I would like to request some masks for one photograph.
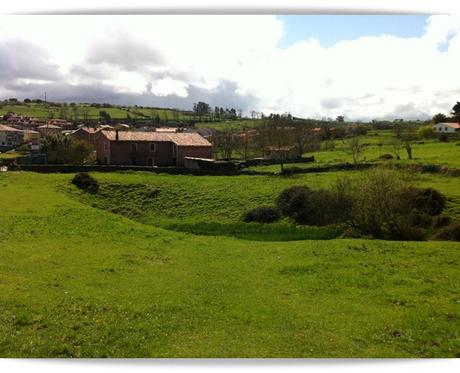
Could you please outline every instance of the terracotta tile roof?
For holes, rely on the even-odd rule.
[[[44,128],[57,129],[61,129],[61,127],[51,124],[44,124],[46,125],[42,125],[37,128]]]
[[[17,132],[22,132],[21,130],[11,127],[1,124],[0,125],[0,131]]]
[[[163,132],[170,133],[176,133],[177,129],[178,128],[170,127],[159,127],[161,128],[156,128],[155,131],[158,132],[165,133]]]
[[[212,146],[210,142],[197,133],[175,133],[153,132],[119,131],[119,141],[135,141],[139,142],[143,141],[152,142],[172,142],[179,146]],[[111,141],[116,141],[116,131],[104,131],[103,129],[102,134]]]
[[[458,123],[438,123],[446,126],[447,126],[454,129],[460,129],[460,124]]]
[[[98,131],[99,129],[94,128],[90,127],[81,127],[77,129],[71,132],[74,133],[75,133],[79,131],[83,131],[89,133],[94,133]]]

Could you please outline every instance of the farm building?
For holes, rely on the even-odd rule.
[[[101,130],[99,129],[88,127],[80,127],[80,128],[70,133],[70,137],[74,140],[77,140],[84,141],[90,144],[95,147],[96,145],[96,134]]]
[[[0,151],[4,151],[9,150],[21,145],[23,142],[23,135],[24,137],[23,131],[19,130],[15,128],[0,124]]]
[[[184,167],[184,157],[211,158],[212,150],[212,145],[205,139],[197,133],[178,133],[146,132],[124,131],[103,131],[99,132],[96,141],[96,152],[98,161],[103,164],[124,165],[157,166],[163,167],[170,166]]]
[[[270,159],[278,159],[293,160],[297,158],[298,154],[297,147],[293,145],[291,146],[276,147],[272,146],[266,147],[264,152],[265,156],[265,158]]]
[[[460,124],[458,123],[436,123],[438,124],[434,125],[434,129],[439,133],[445,133],[449,134],[459,132],[460,130]]]
[[[37,127],[37,131],[41,134],[42,137],[48,136],[46,135],[61,133],[62,130],[61,127],[51,124],[47,123],[47,124]]]
[[[24,130],[23,132],[24,136],[23,141],[24,143],[29,145],[31,150],[38,150],[40,142],[40,134],[38,131],[30,130]]]

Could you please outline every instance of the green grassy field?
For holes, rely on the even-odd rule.
[[[359,161],[387,163],[393,162],[398,163],[414,164],[418,163],[423,164],[437,164],[455,168],[460,168],[460,143],[457,139],[446,143],[438,140],[426,140],[413,144],[413,159],[409,160],[407,154],[404,149],[401,149],[400,154],[401,159],[386,161],[378,158],[384,154],[392,154],[392,147],[391,143],[393,135],[390,131],[374,131],[378,136],[361,136],[361,143],[368,144],[364,149]],[[348,139],[335,141],[335,150],[323,150],[311,153],[305,154],[305,156],[315,156],[315,162],[311,163],[289,163],[284,165],[287,167],[314,167],[348,162],[353,163],[352,153],[348,150]],[[268,166],[259,166],[249,168],[256,170],[277,172],[281,169],[279,165],[270,165]],[[382,143],[382,146],[377,145]]]
[[[100,117],[99,111],[105,111],[110,115],[112,119],[121,120],[126,120],[128,115],[133,119],[149,119],[158,115],[162,121],[166,119],[169,120],[173,120],[177,119],[181,120],[191,118],[189,116],[180,111],[169,109],[140,108],[132,107],[120,107],[98,108],[81,104],[77,104],[79,121],[84,118],[83,109],[87,108],[88,112],[87,117],[90,119],[99,119]],[[1,116],[9,112],[13,112],[17,114],[45,119],[49,119],[49,112],[53,112],[53,118],[74,120],[74,114],[71,106],[67,106],[67,118],[62,118],[62,113],[60,107],[52,106],[47,106],[44,104],[28,103],[30,104],[10,105],[0,105],[0,114]]]
[[[444,242],[398,242],[346,239],[261,242],[222,236],[204,236],[162,229],[169,224],[197,222],[236,223],[244,209],[270,201],[286,185],[307,183],[314,187],[329,185],[338,174],[304,175],[292,178],[249,176],[227,177],[199,177],[129,173],[93,174],[103,184],[101,191],[110,203],[117,203],[124,197],[124,206],[132,209],[132,219],[110,212],[102,197],[85,196],[68,184],[73,175],[0,172],[0,308],[0,356],[81,357],[454,357],[460,356],[460,275],[459,271],[460,243]],[[419,184],[430,183],[454,199],[460,193],[456,179],[423,175],[418,178]],[[146,195],[157,202],[149,202]]]

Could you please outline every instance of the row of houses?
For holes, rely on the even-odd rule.
[[[44,123],[35,123],[32,118],[11,115],[4,118],[8,124],[0,124],[0,152],[18,148],[24,144],[29,145],[29,150],[38,150],[41,140],[48,135],[57,134],[63,134],[88,143],[94,148],[98,162],[102,164],[113,165],[166,166],[184,166],[184,157],[212,158],[212,144],[197,132],[182,131],[175,128],[144,129],[144,131],[130,131],[128,125],[118,124],[116,128],[106,125],[100,126],[96,128],[82,127],[75,130],[70,130],[65,121],[51,120]],[[34,129],[30,129],[32,122]]]

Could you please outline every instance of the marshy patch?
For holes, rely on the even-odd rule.
[[[257,241],[284,241],[307,240],[328,240],[340,237],[341,231],[337,229],[327,227],[307,226],[298,226],[287,223],[274,223],[270,224],[256,223],[213,223],[201,222],[199,223],[178,223],[167,226],[168,229],[197,235],[220,236],[228,236],[243,239]]]
[[[287,266],[282,268],[279,272],[282,275],[294,275],[292,276],[310,275],[315,273],[318,271],[310,265],[297,265],[295,266]]]

